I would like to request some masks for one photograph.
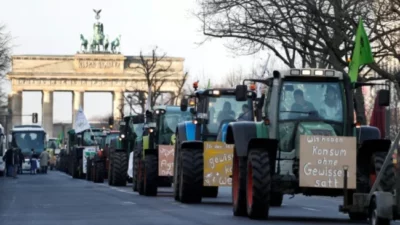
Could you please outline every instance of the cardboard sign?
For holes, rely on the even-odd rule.
[[[300,138],[300,187],[327,188],[343,188],[344,176],[343,166],[348,166],[348,189],[356,189],[356,137],[324,136],[315,136],[301,135]]]
[[[159,176],[173,176],[174,168],[174,152],[175,150],[174,145],[159,145],[158,150],[158,161],[159,165],[158,166],[158,170]]]
[[[204,177],[203,186],[232,186],[232,178],[229,177],[232,175],[233,153],[233,145],[229,145],[223,142],[204,142]]]
[[[96,147],[86,147],[83,151],[82,167],[83,166],[82,170],[85,175],[87,173],[86,169],[87,171],[87,159],[92,157],[96,154],[97,150]]]

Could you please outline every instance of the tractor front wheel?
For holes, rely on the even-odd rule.
[[[252,219],[267,219],[269,214],[269,208],[271,188],[271,169],[268,152],[262,150],[254,149],[249,152],[248,156],[247,165],[247,182],[246,195],[247,215]]]
[[[244,157],[238,157],[235,151],[233,159],[233,163],[232,186],[232,192],[233,212],[234,216],[245,216],[247,215],[246,204],[246,186],[247,164],[247,159]]]
[[[112,172],[111,177],[112,181],[111,181],[114,186],[126,186],[127,180],[127,166],[128,164],[126,154],[125,152],[114,152],[113,155],[112,169],[111,172]]]
[[[184,150],[179,154],[181,154],[180,159],[181,165],[180,177],[179,198],[182,203],[200,203],[202,199],[203,177],[203,149],[192,149],[190,150]]]
[[[95,163],[94,180],[93,178],[94,183],[103,183],[104,181],[104,162],[100,161],[99,162],[95,162]]]
[[[145,157],[144,170],[144,194],[147,196],[155,196],[157,195],[158,183],[158,159],[156,155],[146,155]]]

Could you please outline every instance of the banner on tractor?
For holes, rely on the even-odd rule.
[[[173,176],[174,166],[174,152],[175,150],[174,145],[159,145],[158,152],[158,160],[159,166],[158,172],[159,170],[159,176]]]
[[[93,156],[95,155],[97,151],[96,152],[96,147],[86,147],[83,151],[82,168],[83,173],[85,174],[87,173],[86,169],[87,171],[87,159],[91,157],[95,157]]]
[[[300,135],[300,168],[299,172],[300,180],[300,187],[327,188],[344,188],[344,168],[348,167],[348,189],[356,189],[356,137],[324,136],[316,136]]]
[[[230,176],[232,175],[233,153],[233,145],[229,145],[223,142],[204,142],[204,177],[203,186],[232,186],[232,179]]]
[[[90,129],[90,125],[82,109],[79,109],[79,111],[77,113],[74,126],[75,133],[79,133],[85,130]]]

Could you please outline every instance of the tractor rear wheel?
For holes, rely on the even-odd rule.
[[[112,183],[113,179],[112,177],[113,171],[112,172],[113,166],[112,159],[110,159],[109,164],[108,173],[108,177],[107,181],[108,179],[108,184],[111,186],[115,185]]]
[[[218,194],[219,187],[203,187],[202,192],[202,197],[213,198],[217,198]]]
[[[147,196],[155,196],[157,195],[158,183],[158,157],[155,155],[146,155],[145,157],[144,170],[144,194]]]
[[[182,203],[200,203],[202,199],[203,177],[203,149],[192,149],[190,150],[185,150],[180,153],[181,154],[180,161],[181,165],[180,177],[179,198]]]
[[[95,162],[95,167],[94,180],[93,178],[94,183],[103,183],[104,181],[104,163],[101,161],[97,162]]]
[[[256,149],[252,149],[249,153],[247,163],[247,186],[246,190],[247,204],[247,215],[252,219],[267,219],[269,214],[269,208],[271,188],[271,169],[268,152],[262,150]]]
[[[238,157],[235,150],[233,159],[233,163],[232,186],[232,192],[233,212],[234,216],[246,216],[247,214],[246,203],[246,187],[247,165],[247,159],[244,157]]]
[[[383,191],[387,191],[389,192],[393,191],[395,184],[395,176],[394,165],[393,163],[389,163],[389,164],[386,168],[380,181],[380,186],[382,187]],[[373,154],[373,159],[375,170],[376,176],[380,172],[384,162],[387,155],[387,152],[377,152]]]

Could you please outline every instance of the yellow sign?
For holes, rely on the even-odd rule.
[[[229,145],[222,142],[204,142],[204,179],[203,186],[232,186],[232,178],[230,177],[232,174],[233,152],[233,145]]]
[[[326,136],[312,136],[300,135],[300,187],[329,188],[343,188],[344,174],[344,167],[348,167],[348,189],[356,189],[356,137]]]

